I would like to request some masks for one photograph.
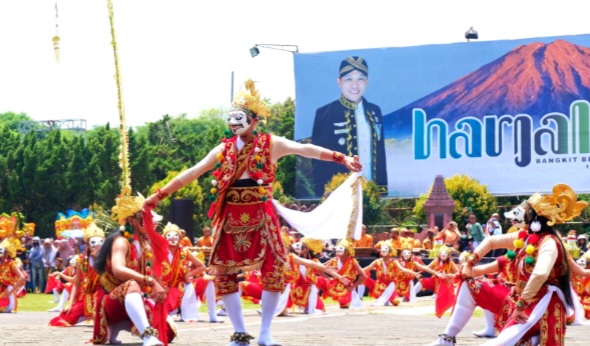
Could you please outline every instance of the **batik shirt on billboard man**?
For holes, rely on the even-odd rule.
[[[317,109],[314,122],[311,140],[313,144],[340,151],[348,155],[358,155],[363,165],[363,175],[366,179],[375,181],[383,193],[387,193],[387,181],[382,114],[380,107],[367,101],[363,96],[369,81],[368,74],[368,64],[364,58],[355,56],[349,56],[340,63],[339,75],[336,81],[341,91],[339,99]],[[324,192],[324,185],[331,179],[334,174],[347,172],[346,168],[319,162],[313,162],[314,193],[320,197]]]

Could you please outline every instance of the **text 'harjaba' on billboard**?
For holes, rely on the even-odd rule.
[[[358,155],[363,165],[363,176],[377,183],[386,197],[413,197],[426,193],[437,175],[448,177],[458,174],[472,176],[496,195],[528,194],[550,190],[555,183],[566,183],[579,192],[590,192],[590,35],[584,35],[480,42],[295,54],[296,100],[295,137],[297,141],[315,144],[350,155]],[[347,171],[342,165],[300,159],[297,163],[296,197],[301,199],[322,197],[325,185],[335,173]]]

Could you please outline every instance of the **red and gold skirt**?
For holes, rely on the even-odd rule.
[[[210,257],[210,265],[214,272],[221,274],[233,274],[242,270],[246,271],[260,268],[266,256],[271,256],[282,263],[286,262],[287,250],[282,241],[280,230],[280,224],[269,196],[259,193],[259,186],[254,187],[231,187],[226,194],[223,207],[220,213],[216,215],[212,223],[213,233],[213,247]]]

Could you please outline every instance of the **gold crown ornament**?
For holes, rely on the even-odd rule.
[[[242,111],[251,117],[257,116],[261,117],[266,118],[270,115],[270,110],[266,102],[262,100],[259,93],[256,89],[254,83],[250,78],[245,83],[246,90],[242,90],[236,94],[230,107],[230,111]]]
[[[293,242],[291,238],[285,231],[281,232],[281,236],[283,244],[285,247],[285,248],[289,249]]]
[[[548,219],[547,225],[552,226],[556,224],[561,224],[572,219],[580,214],[589,204],[585,201],[577,201],[577,195],[569,185],[559,183],[553,187],[553,193],[544,195],[537,193],[531,196],[528,201],[538,215],[542,216]]]
[[[442,246],[441,246],[439,250],[439,255],[442,252],[448,252],[446,253],[451,254],[453,251],[454,250],[449,247],[445,245],[444,245]]]
[[[180,235],[181,234],[179,226],[173,223],[169,222],[168,222],[164,228],[163,233],[164,238],[168,232],[176,232]]]
[[[131,196],[131,187],[124,187],[121,192],[121,193],[116,199],[116,205],[112,207],[111,219],[119,222],[120,225],[125,225],[127,218],[133,216],[137,213],[143,209],[143,204],[145,199],[142,195],[138,193],[138,196]]]
[[[321,253],[324,247],[324,245],[322,241],[318,239],[309,238],[304,236],[301,240],[306,246],[309,250],[315,254],[317,254]]]
[[[84,234],[83,239],[86,244],[90,238],[95,237],[100,237],[105,238],[105,234],[103,230],[104,229],[99,228],[93,221],[84,231]]]
[[[6,252],[10,258],[15,258],[16,256],[16,247],[14,243],[9,238],[6,238],[0,243],[0,247],[4,247]]]

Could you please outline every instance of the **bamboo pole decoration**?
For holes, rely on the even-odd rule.
[[[121,78],[118,50],[114,21],[114,13],[112,0],[107,0],[111,34],[115,68],[115,75],[117,88],[118,108],[120,123],[120,146],[119,163],[122,170],[121,183],[121,187],[122,191],[127,190],[127,193],[130,193],[131,187],[131,173],[129,165],[129,158],[128,141],[125,116]]]
[[[57,0],[55,2],[55,35],[52,39],[52,41],[55,57],[56,63],[59,63],[60,59],[59,44],[60,38],[58,32],[58,4]]]

